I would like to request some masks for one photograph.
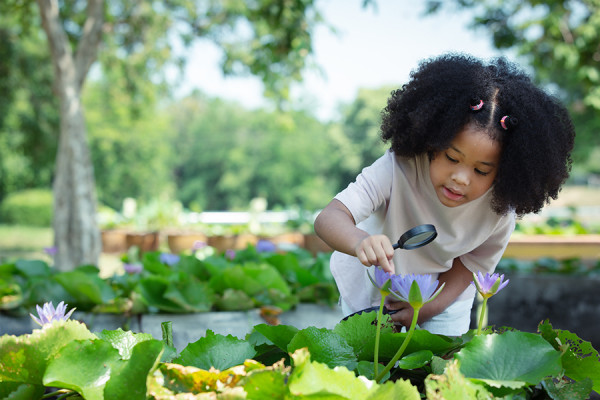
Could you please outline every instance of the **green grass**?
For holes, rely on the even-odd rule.
[[[19,258],[34,259],[45,259],[47,257],[43,249],[52,245],[53,241],[53,230],[49,227],[46,228],[14,225],[0,225],[0,263]]]

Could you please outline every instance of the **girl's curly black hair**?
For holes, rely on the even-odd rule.
[[[550,198],[556,199],[562,185],[569,174],[572,160],[570,154],[574,144],[575,131],[567,110],[556,98],[535,86],[527,75],[515,65],[500,57],[487,63],[467,55],[448,54],[422,62],[416,70],[412,72],[409,82],[391,94],[386,107],[382,112],[381,136],[385,142],[391,142],[391,149],[397,155],[409,157],[424,153],[430,154],[447,148],[457,133],[468,124],[475,124],[503,145],[500,162],[493,188],[492,209],[499,214],[504,214],[512,210],[518,215],[539,211]],[[504,120],[505,130],[500,121],[505,115],[511,116]],[[475,106],[483,100],[483,107],[477,110]]]

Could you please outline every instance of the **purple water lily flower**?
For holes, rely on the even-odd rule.
[[[260,253],[265,252],[272,252],[276,251],[277,247],[276,246],[273,242],[266,240],[262,239],[257,242],[256,247],[256,251]]]
[[[399,300],[410,303],[413,308],[419,308],[434,299],[442,289],[445,284],[443,284],[438,288],[439,282],[430,275],[411,274],[402,276],[398,275],[393,276],[392,281],[392,294],[396,296]],[[416,282],[419,292],[419,293],[414,292],[410,289],[413,287],[413,282]]]
[[[35,322],[41,326],[48,324],[50,324],[55,321],[65,321],[69,319],[71,315],[75,310],[73,307],[65,316],[65,313],[67,306],[62,300],[55,309],[52,302],[48,302],[43,305],[43,307],[36,305],[37,310],[39,318],[30,313],[30,315]]]
[[[161,253],[160,256],[159,261],[167,265],[171,266],[179,262],[181,256],[169,253]]]
[[[473,273],[474,280],[471,282],[475,287],[482,297],[488,298],[499,292],[501,290],[508,284],[509,280],[504,281],[504,276],[497,273],[492,274],[486,273],[485,276],[479,270],[477,274]]]
[[[209,245],[205,242],[200,240],[195,240],[192,247],[193,250],[199,250],[204,248],[208,246]]]
[[[46,247],[44,248],[44,252],[50,256],[54,256],[57,252],[57,248],[53,246],[51,247]]]
[[[378,267],[374,267],[374,279],[368,271],[367,274],[373,285],[377,287],[383,295],[389,294],[392,279],[395,275],[386,272]]]
[[[141,273],[143,269],[143,265],[140,263],[125,263],[123,266],[126,273],[131,274],[137,274]]]
[[[231,249],[227,249],[229,250],[226,250],[224,255],[226,259],[230,260],[234,260],[236,255],[235,251]]]

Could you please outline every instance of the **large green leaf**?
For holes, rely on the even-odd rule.
[[[41,385],[43,376],[48,363],[61,348],[74,340],[81,339],[90,339],[96,337],[81,322],[69,320],[70,321],[59,321],[45,326],[41,329],[34,329],[31,334],[22,335],[18,337],[6,335],[0,337],[0,381],[10,381]]]
[[[245,379],[243,387],[249,399],[264,399],[283,400],[289,392],[286,382],[286,376],[279,371],[269,370],[253,372],[249,377]]]
[[[141,333],[134,333],[130,331],[123,331],[120,327],[116,330],[104,330],[98,334],[99,338],[111,343],[113,347],[117,349],[122,359],[126,360],[130,359],[134,347],[139,343],[144,341],[153,340],[153,336],[151,334]]]
[[[465,376],[485,383],[493,387],[507,387],[516,388],[540,383],[545,377],[558,375],[562,369],[559,352],[554,349],[549,343],[540,336],[535,334],[515,331],[509,331],[502,334],[479,335],[474,338],[459,352],[454,355],[459,362],[460,372]]]
[[[51,275],[51,270],[47,263],[43,261],[39,260],[25,260],[21,259],[21,260],[16,261],[15,265],[18,271],[25,276],[29,278],[39,276],[47,276]]]
[[[115,293],[105,280],[102,279],[97,275],[77,270],[59,273],[53,278],[62,285],[65,290],[81,304],[104,304],[114,299]]]
[[[420,400],[421,398],[417,388],[411,384],[408,380],[399,379],[394,382],[386,382],[385,384],[377,386],[375,391],[372,392],[367,398],[367,400],[392,399],[413,400]]]
[[[252,345],[231,335],[224,336],[207,329],[206,336],[193,343],[187,345],[173,362],[186,366],[193,366],[201,369],[208,370],[213,367],[219,370],[224,370],[233,366],[241,364],[247,359],[251,359],[256,353]]]
[[[354,373],[346,368],[340,367],[334,370],[330,368],[325,364],[311,360],[311,353],[305,349],[300,349],[292,354],[294,363],[294,367],[288,381],[288,387],[291,394],[300,396],[319,395],[324,397],[328,395],[338,395],[331,398],[356,399],[366,399],[375,388],[356,377]]]
[[[429,399],[462,400],[466,399],[489,400],[495,398],[486,390],[485,386],[471,381],[461,374],[456,361],[448,362],[447,367],[441,375],[430,374],[425,380],[425,385],[427,397]]]
[[[567,330],[553,329],[548,320],[541,322],[538,328],[541,334],[554,348],[563,352],[562,357],[562,364],[565,371],[565,375],[574,380],[579,381],[589,378],[593,381],[593,388],[596,392],[600,392],[600,359],[598,351],[594,349],[590,342],[584,341],[575,334]]]
[[[377,326],[376,322],[377,312],[369,312],[356,315],[340,322],[334,327],[333,332],[344,338],[349,345],[353,347],[354,353],[358,356],[359,360],[372,361],[374,348],[375,338]],[[389,315],[384,315],[384,322],[381,329],[381,333],[393,333],[392,323]],[[368,356],[364,356],[365,352]]]
[[[0,382],[0,398],[7,400],[25,400],[38,399],[42,397],[46,389],[41,385],[26,384],[18,382]]]
[[[103,340],[79,340],[71,342],[61,349],[52,361],[48,364],[43,381],[46,386],[70,389],[79,393],[87,400],[104,400],[104,389],[114,371],[121,371],[125,362],[121,358],[118,351],[110,343]]]
[[[278,325],[274,326],[265,324],[261,324],[254,326],[254,330],[260,333],[278,347],[286,352],[288,350],[288,346],[292,339],[299,331],[296,327],[288,325]]]
[[[146,386],[148,375],[158,364],[163,348],[163,343],[157,340],[145,340],[138,343],[133,347],[129,360],[117,364],[111,373],[110,379],[106,384],[104,391],[104,398],[114,400],[145,400],[147,393],[147,386]]]
[[[330,367],[343,366],[351,370],[355,369],[358,361],[352,347],[340,336],[331,330],[324,328],[309,327],[299,331],[292,339],[288,345],[287,352],[292,353],[301,348],[308,348],[312,358],[316,361],[326,364]]]
[[[223,276],[224,284],[229,288],[242,290],[251,296],[266,289],[275,289],[286,295],[291,295],[291,290],[276,268],[265,263],[260,264],[246,264],[242,266],[235,266],[224,271]]]
[[[210,311],[215,299],[214,293],[207,283],[198,280],[192,276],[188,276],[181,274],[174,280],[170,284],[163,295],[167,299],[180,306],[186,312],[203,312]]]

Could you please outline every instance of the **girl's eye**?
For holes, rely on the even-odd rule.
[[[453,163],[457,163],[458,161],[455,159],[451,157],[446,153],[445,154],[446,158],[451,162]]]
[[[490,173],[488,172],[484,172],[478,169],[475,169],[475,172],[480,175],[482,176],[486,176]]]

